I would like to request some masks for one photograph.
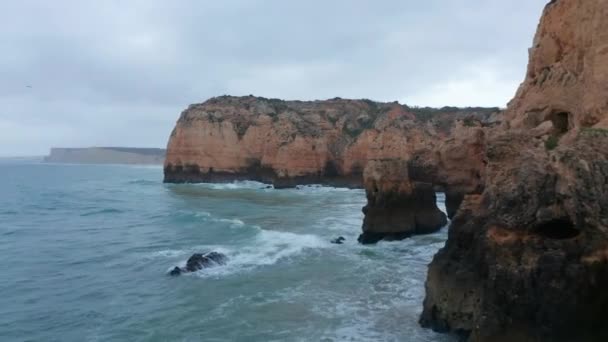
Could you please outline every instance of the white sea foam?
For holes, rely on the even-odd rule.
[[[244,226],[245,224],[243,221],[237,218],[228,218],[216,217],[207,212],[203,211],[200,211],[196,212],[191,212],[191,216],[192,215],[197,218],[203,219],[203,221],[211,221],[216,222],[227,223],[231,225],[232,226]]]
[[[231,219],[221,218],[217,219],[213,218],[212,220],[214,220],[218,222],[228,223],[232,226],[244,226],[245,224],[242,220],[238,219]]]
[[[185,250],[163,250],[154,252],[148,254],[147,257],[152,258],[171,258],[180,257],[185,255],[189,252]]]
[[[439,209],[445,213],[447,213],[447,211],[445,203],[445,193],[436,193],[437,201],[437,206]]]
[[[258,267],[272,265],[299,255],[307,250],[330,247],[326,241],[315,235],[265,230],[255,226],[248,226],[258,230],[258,234],[245,246],[235,246],[203,245],[181,250],[165,250],[152,253],[152,257],[171,259],[181,258],[180,262],[169,266],[168,271],[175,266],[185,266],[187,259],[192,253],[214,251],[225,254],[228,258],[227,264],[223,266],[208,268],[194,274],[195,276],[206,277],[220,276],[249,271]]]
[[[197,212],[189,212],[189,214],[204,221],[211,221],[216,222],[227,223],[231,225],[232,226],[244,226],[245,224],[243,221],[237,218],[227,218],[215,217],[209,213],[204,211],[199,211]]]
[[[219,190],[225,190],[248,189],[271,189],[275,188],[271,185],[255,181],[236,181],[229,183],[214,183],[200,184],[203,186],[208,187],[212,189]]]
[[[193,215],[196,217],[201,218],[206,218],[211,217],[211,214],[207,212],[201,211],[197,212],[196,211]]]
[[[296,192],[301,194],[318,193],[326,193],[335,192],[356,191],[361,191],[359,190],[355,190],[347,188],[335,187],[328,186],[317,184],[312,184],[310,185],[297,185],[294,189],[298,191]]]

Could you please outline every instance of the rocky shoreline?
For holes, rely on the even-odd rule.
[[[367,201],[360,243],[374,243],[382,239],[403,239],[415,234],[433,233],[448,221],[435,205],[435,188],[444,190],[451,223],[447,245],[437,253],[429,267],[421,325],[441,332],[457,334],[470,341],[608,341],[604,318],[608,311],[608,297],[603,293],[608,284],[608,22],[608,2],[601,0],[553,0],[546,5],[531,51],[526,77],[507,109],[498,114],[489,109],[447,109],[422,112],[397,103],[377,103],[365,100],[284,101],[250,97],[219,97],[184,110],[169,141],[165,171],[165,182],[229,181],[247,179],[275,183],[275,188],[314,183],[365,188]]]
[[[462,198],[468,193],[480,192],[483,184],[483,163],[481,159],[481,148],[485,139],[484,130],[499,123],[500,116],[495,108],[413,108],[397,103],[379,103],[367,100],[334,99],[325,101],[286,101],[249,96],[241,97],[222,96],[190,107],[182,113],[169,140],[164,171],[166,183],[225,182],[251,180],[274,184],[274,188],[287,188],[305,184],[319,184],[340,187],[365,188],[370,202],[365,210],[366,220],[361,242],[374,243],[381,239],[402,239],[415,234],[431,233],[445,225],[446,221],[435,205],[433,189],[444,189],[448,194],[449,215],[453,216]],[[414,186],[411,194],[390,193],[392,190],[372,196],[375,190],[370,188],[368,165],[390,165],[390,161],[404,161],[401,166],[408,176],[401,181]],[[384,200],[397,194],[411,199],[401,203],[398,199]],[[382,169],[378,169],[373,174],[388,178]],[[411,210],[421,213],[412,215],[400,213]]]

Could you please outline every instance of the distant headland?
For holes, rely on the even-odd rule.
[[[49,156],[44,157],[43,161],[49,163],[64,163],[87,164],[131,164],[158,165],[164,164],[166,149],[154,148],[111,147],[89,147],[87,148],[51,148]]]

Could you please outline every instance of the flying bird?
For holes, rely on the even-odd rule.
[[[31,85],[27,85],[26,88],[32,88],[32,86]]]

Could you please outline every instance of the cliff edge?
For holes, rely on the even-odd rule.
[[[272,183],[278,188],[313,183],[352,187],[361,187],[363,183],[363,171],[370,160],[383,159],[406,159],[420,148],[431,148],[450,135],[457,121],[473,124],[477,122],[493,123],[496,119],[497,108],[461,108],[446,107],[441,109],[413,108],[397,103],[382,103],[365,100],[348,100],[339,98],[323,101],[287,101],[249,96],[243,97],[221,96],[209,100],[201,104],[192,105],[182,113],[169,140],[165,165],[165,182],[221,182],[239,180],[255,180]]]

